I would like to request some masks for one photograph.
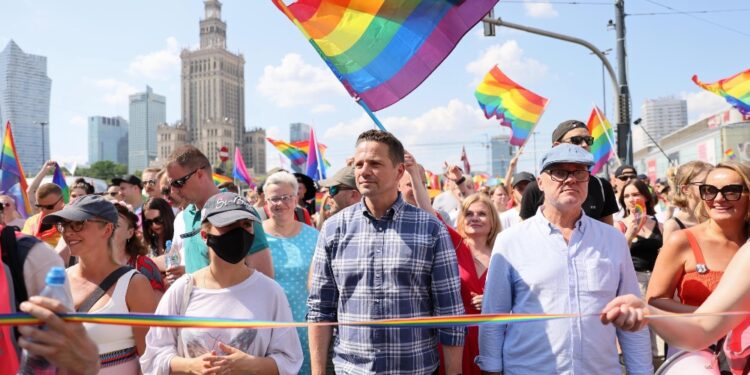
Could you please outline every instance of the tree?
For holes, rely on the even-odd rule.
[[[125,165],[112,162],[108,160],[94,162],[89,168],[83,168],[81,167],[77,168],[77,175],[82,176],[96,178],[109,181],[113,178],[124,176],[127,172],[127,168]]]

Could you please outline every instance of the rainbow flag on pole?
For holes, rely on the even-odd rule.
[[[290,142],[290,146],[291,145],[297,148],[303,152],[307,155],[309,151],[309,141],[302,140],[304,141],[300,141]],[[320,148],[322,157],[325,164],[327,168],[330,168],[331,166],[330,162],[325,158],[326,154],[327,146],[321,143],[318,143],[318,147]]]
[[[611,125],[598,108],[595,106],[590,115],[587,125],[589,132],[594,138],[594,144],[590,146],[590,150],[594,157],[595,163],[591,170],[592,175],[598,173],[614,154],[614,134]]]
[[[212,173],[212,178],[215,185],[219,185],[226,182],[232,182],[234,181],[230,178],[226,176],[220,174],[214,173]]]
[[[409,0],[299,0],[287,6],[283,0],[272,0],[275,5],[294,23],[348,91],[367,110],[375,111],[388,107],[406,96],[423,82],[452,51],[464,35],[488,13],[499,0]]]
[[[243,158],[242,157],[239,147],[235,147],[235,156],[233,172],[233,177],[243,182],[249,186],[249,187],[254,189],[256,186],[248,172]]]
[[[32,215],[32,211],[27,193],[28,186],[25,177],[16,149],[9,120],[6,124],[4,139],[0,156],[0,193],[12,196],[15,200],[18,211],[24,219]]]
[[[271,138],[266,139],[281,153],[285,156],[295,165],[305,165],[307,157],[307,153],[294,146],[289,143],[279,140],[275,140]]]
[[[70,199],[70,192],[68,187],[64,176],[59,164],[56,164],[53,176],[52,182],[60,187],[62,191],[62,195],[64,203],[69,203]]]
[[[494,117],[499,120],[502,126],[510,127],[512,132],[510,144],[523,147],[543,113],[549,100],[532,92],[517,84],[508,77],[495,65],[485,76],[483,80],[476,89],[475,96],[487,119]]]
[[[724,97],[727,102],[745,115],[750,115],[750,68],[735,75],[718,81],[714,83],[708,84],[702,82],[698,79],[697,75],[693,75],[692,79],[698,86],[715,94]]]
[[[306,175],[316,181],[326,178],[326,168],[323,162],[322,157],[321,150],[318,144],[314,132],[314,130],[311,126],[310,131],[308,151],[310,151],[307,156],[306,171]]]

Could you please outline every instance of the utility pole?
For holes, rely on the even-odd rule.
[[[630,124],[631,112],[631,101],[627,78],[627,66],[626,62],[627,56],[625,45],[625,17],[624,0],[616,0],[615,5],[615,17],[616,47],[618,66],[618,79],[619,83],[618,92],[618,97],[617,136],[617,152],[621,159],[623,159],[625,164],[632,165],[633,160],[632,147],[630,147],[631,139],[631,128]]]

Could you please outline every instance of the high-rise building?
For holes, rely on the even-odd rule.
[[[128,123],[124,118],[119,117],[92,116],[88,118],[88,162],[91,163],[107,160],[126,165],[128,164]]]
[[[49,157],[50,153],[49,140],[49,120],[51,81],[47,74],[47,57],[24,53],[12,39],[0,53],[0,124],[4,133],[5,124],[10,121],[17,151],[23,167],[28,174],[35,174]]]
[[[156,131],[158,125],[166,122],[166,100],[164,96],[155,94],[150,86],[146,86],[146,92],[134,94],[129,97],[129,119],[128,142],[129,151],[128,156],[128,170],[130,174],[136,171],[141,171],[149,166],[157,157],[157,144]]]
[[[501,135],[490,138],[491,164],[491,168],[490,168],[492,176],[499,177],[504,177],[506,172],[509,167],[509,164],[514,155],[514,147],[510,143],[510,137],[507,135]]]
[[[687,100],[668,97],[667,98],[651,99],[647,99],[641,107],[641,116],[642,122],[640,123],[641,131],[633,131],[633,149],[638,150],[648,146],[652,142],[642,131],[645,130],[657,143],[663,137],[687,125]]]
[[[290,142],[305,141],[309,140],[311,126],[303,123],[291,123],[290,126]]]
[[[248,168],[253,176],[262,175],[266,175],[266,131],[262,128],[257,128],[244,133],[243,144],[241,151],[247,168]]]

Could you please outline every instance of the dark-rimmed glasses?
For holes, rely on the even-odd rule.
[[[69,228],[71,231],[76,233],[81,231],[85,225],[86,222],[92,222],[107,223],[106,221],[90,219],[86,220],[80,221],[61,221],[56,223],[55,226],[58,232],[62,234]]]
[[[580,146],[583,142],[586,142],[589,146],[593,145],[594,141],[594,137],[590,136],[573,136],[568,139],[563,141],[564,142],[569,143]]]
[[[706,201],[715,199],[720,192],[726,201],[736,201],[740,199],[743,193],[743,192],[747,191],[743,185],[738,184],[726,185],[720,189],[715,186],[708,184],[702,184],[698,186],[701,199]]]
[[[548,174],[553,181],[561,183],[565,181],[571,176],[575,179],[576,182],[584,182],[589,180],[590,174],[588,170],[578,170],[570,171],[563,169],[550,169],[542,172]]]
[[[328,188],[328,193],[330,197],[335,197],[339,192],[349,190],[353,190],[355,189],[346,186],[340,185],[336,185]]]
[[[35,204],[35,208],[36,207],[39,209],[51,210],[55,208],[55,207],[59,202],[63,200],[63,199],[62,195],[59,199],[52,204],[46,205],[39,204]]]

